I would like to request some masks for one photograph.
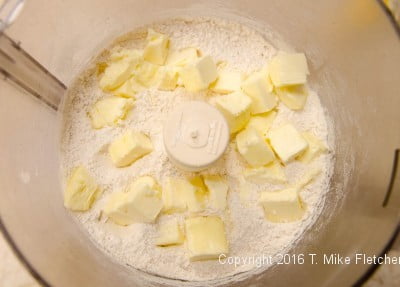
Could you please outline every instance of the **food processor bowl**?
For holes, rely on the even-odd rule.
[[[59,125],[57,108],[64,91],[89,61],[117,36],[149,23],[172,17],[200,16],[226,18],[252,26],[267,37],[280,37],[296,50],[306,52],[310,68],[310,84],[317,89],[323,106],[332,122],[329,140],[334,143],[335,165],[330,187],[322,214],[298,242],[290,254],[316,254],[316,260],[322,260],[323,254],[337,254],[354,257],[356,253],[379,255],[386,250],[399,229],[400,185],[398,162],[400,143],[400,71],[400,36],[377,0],[278,1],[244,0],[223,1],[151,0],[84,0],[38,0],[27,1],[17,20],[6,30],[7,36],[1,35],[0,59],[14,65],[16,75],[8,72],[1,65],[5,80],[0,83],[0,226],[19,257],[37,279],[45,286],[69,287],[74,286],[159,286],[164,285],[193,286],[216,285],[239,286],[345,286],[361,283],[375,266],[364,264],[313,264],[307,259],[304,264],[284,264],[235,276],[234,281],[187,282],[161,278],[119,264],[100,251],[63,206],[62,191],[59,175]],[[28,55],[19,63],[18,52],[28,52],[40,65],[29,66],[31,59]],[[25,82],[18,77],[29,77]]]

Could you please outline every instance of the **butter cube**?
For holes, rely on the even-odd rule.
[[[145,61],[142,62],[142,63],[138,65],[137,69],[135,71],[135,78],[137,82],[146,87],[150,87],[151,86],[155,83],[155,79],[159,66],[156,65]]]
[[[250,113],[251,99],[241,92],[237,92],[226,95],[216,97],[215,103],[217,107],[222,113],[225,117],[229,125],[231,134],[235,133],[241,130],[248,122],[250,118]]]
[[[188,47],[190,48],[186,48],[179,50],[173,51],[172,50],[168,56],[165,64],[167,65],[174,66],[178,66],[182,67],[195,60],[198,58],[198,51],[196,48]]]
[[[210,56],[204,56],[188,63],[186,66],[181,69],[179,74],[181,78],[185,88],[190,92],[198,92],[207,89],[211,83],[217,79],[217,70],[216,65],[213,60]]]
[[[302,53],[295,53],[291,54],[282,52],[279,52],[271,61],[268,68],[270,77],[274,86],[279,87],[291,85],[305,84],[307,80],[307,76],[309,72],[305,55]]]
[[[269,132],[269,140],[274,150],[282,161],[283,163],[287,163],[293,159],[307,149],[308,145],[307,141],[300,134],[292,124],[286,124],[282,126]]]
[[[243,77],[242,73],[234,71],[229,71],[225,69],[223,69],[218,72],[218,78],[216,82],[211,86],[211,90],[216,93],[225,94],[231,93],[236,91],[240,91]]]
[[[308,147],[302,154],[298,156],[297,160],[298,160],[304,163],[310,163],[311,161],[322,153],[327,151],[327,149],[326,145],[310,132],[306,132],[302,133],[303,138],[307,141],[308,145]]]
[[[196,187],[194,186],[188,181],[184,179],[168,177],[165,182],[163,190],[162,198],[164,206],[164,212],[166,213],[183,212],[187,210],[191,212],[200,212],[203,208],[202,202],[200,201],[198,196]]]
[[[133,49],[119,49],[111,54],[110,57],[110,61],[113,62],[117,62],[121,60],[130,59],[134,59],[138,58],[138,59],[142,60],[143,57],[142,56],[143,52],[141,50]]]
[[[319,168],[315,168],[306,172],[301,178],[295,185],[296,187],[300,189],[304,187],[310,183],[317,178],[320,174],[322,170]]]
[[[189,179],[190,184],[191,184],[195,187],[196,191],[195,192],[196,201],[199,205],[201,210],[202,209],[204,208],[204,203],[208,194],[207,188],[205,184],[204,183],[203,178],[200,176],[196,176]]]
[[[242,131],[236,136],[236,140],[237,146],[239,152],[247,162],[250,165],[254,167],[265,165],[273,161],[275,157],[273,152],[266,141],[262,137],[258,132],[250,128]]]
[[[199,217],[187,218],[185,221],[185,225],[187,241],[187,246],[189,253],[189,257],[191,261],[206,260],[217,259],[222,254],[228,254],[228,245],[222,220],[216,216],[209,216],[207,217]]]
[[[120,58],[120,60],[112,62],[106,67],[102,76],[99,83],[101,89],[105,91],[112,91],[120,86],[131,77],[133,71],[136,67],[142,60],[142,56],[140,52],[133,50],[130,56]]]
[[[226,208],[227,202],[228,185],[226,181],[219,176],[217,175],[209,175],[204,177],[204,182],[209,192],[209,205],[212,209],[217,210],[225,210]]]
[[[174,90],[177,86],[178,78],[178,74],[177,70],[166,67],[165,68],[164,66],[159,68],[156,78],[156,83],[157,89],[166,91],[170,91]]]
[[[131,77],[128,81],[132,90],[133,90],[137,93],[138,92],[140,92],[146,89],[146,87],[145,87],[141,84],[140,84],[136,78],[137,77]]]
[[[276,111],[270,111],[270,112],[263,114],[258,115],[256,116],[252,116],[249,121],[246,128],[252,128],[254,129],[265,138],[267,137],[267,134],[276,116]]]
[[[200,190],[189,182],[183,179],[180,185],[181,187],[180,191],[182,197],[185,202],[186,206],[186,209],[190,212],[194,213],[202,211],[204,208],[204,198],[205,194],[203,193],[201,189]]]
[[[111,143],[108,149],[109,153],[111,157],[112,161],[116,167],[125,167],[131,165],[135,161],[140,158],[149,153],[153,150],[153,146],[151,141],[148,136],[140,132],[129,131],[124,134],[116,139],[113,143]]]
[[[137,92],[134,88],[131,83],[131,80],[127,80],[126,82],[112,92],[113,95],[116,96],[135,99],[135,95]]]
[[[271,192],[262,192],[260,196],[260,202],[264,209],[266,219],[272,222],[279,223],[283,223],[296,221],[301,219],[305,212],[305,206],[301,200],[299,195],[299,191],[296,187],[292,187],[283,190]]]
[[[280,100],[289,108],[293,110],[302,110],[306,102],[308,94],[307,88],[303,85],[291,85],[293,86],[288,86],[277,88],[276,87],[276,92]]]
[[[86,211],[90,209],[93,203],[97,198],[101,192],[100,188],[98,186],[88,172],[83,166],[77,166],[73,171],[67,182],[67,185],[64,194],[64,206],[69,209],[75,211]]]
[[[244,176],[248,181],[259,184],[263,184],[267,183],[274,184],[283,184],[287,182],[287,179],[282,167],[277,161],[275,161],[265,166],[256,168],[247,168],[244,172]]]
[[[182,79],[180,75],[181,75],[181,72],[183,68],[181,67],[174,67],[176,71],[178,74],[177,86],[182,87],[184,87],[184,84]]]
[[[153,223],[162,209],[161,193],[161,189],[153,178],[149,176],[143,176],[135,180],[131,185],[126,192],[117,192],[110,195],[104,207],[104,212],[114,223],[125,226],[134,223]]]
[[[257,114],[267,112],[274,108],[277,104],[277,99],[273,92],[273,87],[268,78],[268,74],[264,72],[255,72],[248,77],[242,84],[242,90],[252,99],[251,114]]]
[[[177,245],[182,244],[184,240],[184,235],[178,222],[176,219],[174,219],[160,225],[159,229],[158,230],[158,236],[156,240],[156,245],[160,246],[164,246]]]
[[[164,181],[162,197],[164,209],[162,210],[166,213],[183,212],[187,210],[186,199],[184,195],[186,193],[191,194],[194,198],[196,190],[194,186],[187,182],[181,179],[169,177]]]
[[[143,54],[145,60],[151,63],[158,65],[164,65],[166,59],[168,55],[169,42],[169,38],[165,35],[160,33],[155,32],[153,29],[148,29],[147,41],[148,41]]]
[[[121,121],[125,119],[128,113],[134,105],[134,100],[118,97],[107,97],[95,103],[93,107],[89,112],[89,116],[91,120],[92,127],[95,129],[99,129],[107,126],[111,126],[118,125]]]

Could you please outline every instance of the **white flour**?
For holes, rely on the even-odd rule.
[[[113,192],[120,191],[140,175],[153,175],[161,184],[166,175],[185,176],[190,175],[175,168],[169,161],[164,150],[162,138],[162,128],[165,118],[179,103],[195,99],[207,99],[207,95],[199,94],[193,95],[180,88],[170,92],[148,90],[138,94],[135,107],[127,120],[118,127],[109,127],[98,130],[92,130],[87,113],[94,103],[105,95],[98,87],[96,68],[91,68],[84,73],[71,89],[65,104],[63,119],[62,152],[62,173],[64,178],[68,176],[71,169],[80,163],[86,166],[104,190],[104,194],[91,210],[85,213],[73,213],[87,231],[92,240],[115,260],[126,265],[165,277],[187,280],[205,280],[224,277],[255,268],[255,264],[243,264],[237,267],[233,265],[221,264],[217,261],[189,262],[184,246],[161,248],[155,246],[154,241],[158,224],[172,217],[184,218],[186,214],[160,215],[156,224],[136,224],[126,227],[117,226],[100,216],[105,197]],[[296,162],[290,164],[284,169],[291,183],[296,182],[312,167],[322,167],[323,173],[302,191],[301,196],[308,207],[306,215],[302,221],[284,224],[276,224],[265,221],[262,208],[257,204],[259,192],[265,190],[276,190],[283,186],[265,185],[261,186],[240,183],[243,166],[242,160],[231,143],[223,159],[206,173],[224,174],[227,178],[230,188],[228,199],[229,209],[221,215],[225,223],[230,249],[229,256],[247,257],[264,255],[271,255],[288,251],[318,216],[323,206],[324,193],[328,190],[329,179],[331,170],[331,154],[322,155],[309,166]],[[247,73],[262,68],[276,52],[274,46],[253,30],[231,22],[198,19],[193,21],[173,20],[153,26],[156,30],[168,34],[171,38],[171,48],[198,47],[204,54],[208,54],[218,61],[226,61],[231,69],[236,69]],[[127,129],[135,129],[149,134],[154,145],[154,151],[127,168],[116,169],[110,161],[106,152],[108,143]],[[311,92],[304,110],[299,112],[291,111],[281,104],[274,125],[277,126],[286,121],[293,123],[300,131],[310,131],[326,142],[328,134],[327,123],[318,96]],[[143,33],[133,34],[117,45],[142,48],[144,46]],[[106,57],[108,52],[104,52],[102,57]]]

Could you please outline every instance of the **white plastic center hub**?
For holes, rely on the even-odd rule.
[[[165,148],[171,161],[180,168],[190,171],[199,171],[205,169],[213,164],[222,156],[228,145],[230,133],[228,125],[223,115],[214,107],[204,102],[198,101],[192,101],[184,104],[176,109],[167,119],[164,126],[163,135]]]

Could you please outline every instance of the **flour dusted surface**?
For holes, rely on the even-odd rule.
[[[120,191],[136,178],[143,175],[151,175],[162,184],[166,176],[186,176],[191,175],[174,167],[168,159],[163,146],[162,133],[163,122],[171,111],[182,102],[193,100],[209,100],[209,95],[188,93],[182,87],[170,92],[166,92],[150,89],[137,94],[134,109],[120,126],[93,130],[87,113],[94,103],[105,95],[98,87],[96,68],[92,67],[82,74],[71,89],[65,103],[63,114],[62,155],[62,175],[65,179],[73,167],[84,164],[104,190],[104,194],[87,213],[73,213],[76,218],[88,232],[93,242],[117,261],[128,266],[165,277],[196,281],[220,278],[256,268],[254,264],[243,264],[237,267],[216,261],[190,262],[184,246],[162,248],[155,246],[157,225],[175,216],[182,221],[187,214],[160,215],[156,224],[135,224],[125,227],[118,226],[107,220],[101,212],[105,199],[110,193]],[[278,254],[289,250],[318,216],[322,208],[324,195],[328,188],[332,162],[330,154],[322,155],[308,166],[298,162],[291,163],[284,168],[290,183],[296,182],[309,170],[316,167],[322,168],[322,174],[302,191],[301,195],[307,206],[307,213],[302,221],[283,224],[274,224],[265,220],[262,208],[257,203],[259,192],[267,190],[276,190],[283,187],[274,185],[257,185],[245,183],[242,177],[243,161],[235,150],[235,144],[233,140],[222,159],[213,167],[203,173],[209,174],[216,173],[225,175],[229,183],[228,208],[224,213],[219,214],[224,221],[230,246],[229,256],[247,257]],[[173,20],[156,25],[153,28],[170,36],[172,49],[196,47],[205,55],[209,54],[218,62],[226,62],[229,69],[250,73],[265,66],[267,62],[276,52],[275,47],[256,32],[239,24],[225,21],[196,19],[192,20]],[[149,135],[154,145],[154,151],[127,168],[115,168],[108,157],[107,146],[116,137],[129,129],[141,131]],[[310,131],[326,142],[328,135],[327,123],[317,94],[311,91],[304,110],[295,112],[280,104],[274,126],[278,126],[286,122],[291,122],[301,131]],[[143,48],[145,40],[132,33],[117,43],[118,46]]]

